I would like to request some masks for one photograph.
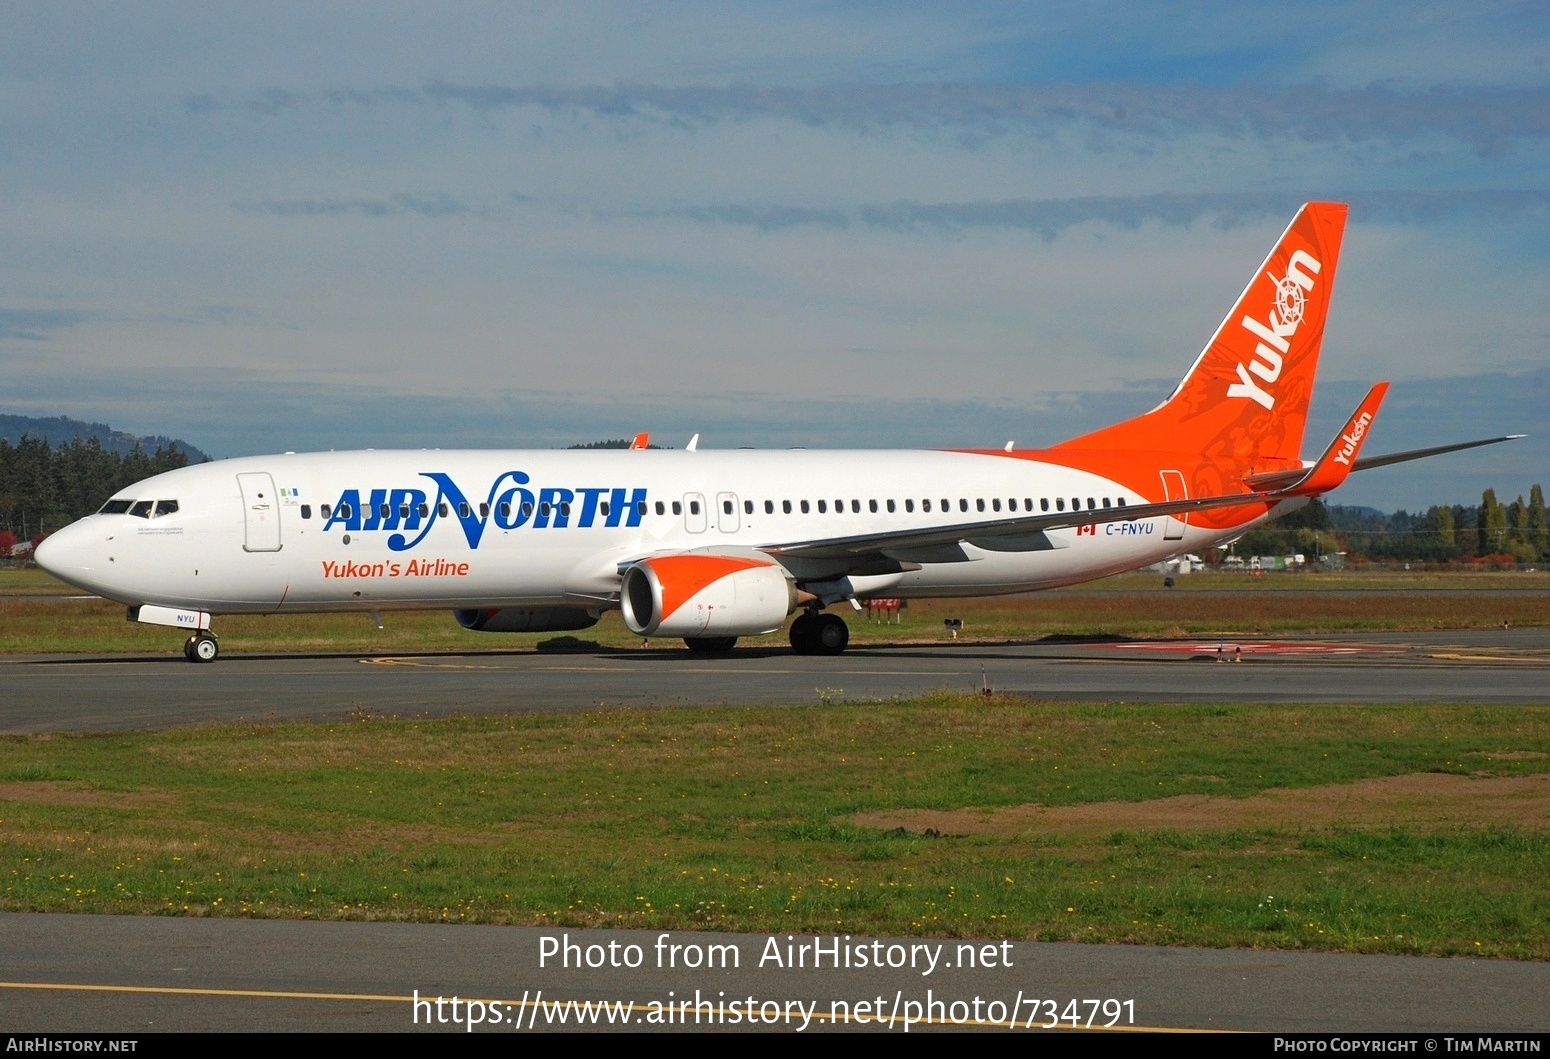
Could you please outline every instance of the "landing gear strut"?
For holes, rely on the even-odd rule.
[[[217,638],[207,630],[203,630],[188,639],[184,647],[184,655],[190,662],[203,663],[213,662],[218,657],[219,651]]]
[[[845,622],[835,614],[805,612],[792,623],[789,634],[791,645],[797,654],[837,655],[843,652],[848,644],[849,630]]]

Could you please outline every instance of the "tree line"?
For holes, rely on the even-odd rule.
[[[167,445],[148,453],[137,446],[126,454],[106,450],[97,438],[77,438],[52,446],[39,436],[23,435],[16,444],[0,437],[0,543],[35,540],[99,509],[111,495],[140,480],[188,465],[188,455]],[[7,544],[0,554],[10,552]]]
[[[1233,551],[1238,556],[1303,554],[1309,558],[1343,552],[1348,560],[1441,562],[1468,561],[1531,563],[1545,560],[1550,549],[1550,534],[1543,489],[1536,483],[1527,494],[1503,505],[1493,489],[1486,489],[1478,505],[1437,505],[1417,514],[1402,510],[1387,515],[1369,508],[1329,506],[1316,499],[1300,510],[1247,533],[1234,544]]]

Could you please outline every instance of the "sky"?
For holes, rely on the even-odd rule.
[[[177,436],[219,457],[326,448],[553,447],[644,432],[675,448],[701,432],[703,447],[1038,447],[1147,410],[1173,389],[1302,201],[1352,203],[1305,455],[1315,455],[1375,378],[1394,382],[1367,454],[1526,431],[1527,441],[1358,475],[1330,499],[1389,509],[1517,495],[1550,477],[1550,9],[1541,3],[1018,5],[831,3],[83,4],[0,2],[0,411],[104,421],[123,431]]]

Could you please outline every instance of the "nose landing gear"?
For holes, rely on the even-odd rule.
[[[201,663],[213,662],[218,657],[219,651],[217,638],[207,630],[203,630],[188,639],[184,647],[184,655],[190,662]]]

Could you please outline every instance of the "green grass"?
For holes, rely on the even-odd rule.
[[[1165,590],[1156,574],[1128,574],[1073,589],[1007,597],[912,601],[899,624],[875,624],[841,606],[856,643],[948,641],[942,619],[955,616],[965,622],[962,639],[985,641],[1027,640],[1050,635],[1159,637],[1389,631],[1550,623],[1550,574],[1433,571],[1410,574],[1348,572],[1264,575],[1196,574],[1177,578],[1178,589]],[[533,650],[554,635],[468,633],[445,611],[384,613],[385,630],[377,630],[365,613],[218,617],[215,624],[227,653],[479,651]],[[0,653],[177,652],[183,640],[176,630],[126,623],[122,607],[101,600],[45,597],[75,593],[38,570],[0,570]],[[571,639],[616,648],[641,646],[613,611],[596,627],[576,633]],[[784,646],[785,633],[742,639],[742,645]],[[682,649],[678,640],[658,640],[652,646]]]
[[[897,933],[1550,958],[1550,836],[1535,823],[1485,824],[1461,810],[1443,826],[1368,826],[1295,814],[1256,828],[1032,830],[926,838],[853,823],[865,811],[1133,802],[1180,794],[1231,796],[1425,772],[1519,776],[1550,771],[1550,707],[1133,705],[1034,703],[942,695],[906,702],[747,709],[643,710],[438,720],[360,717],[331,725],[226,726],[126,735],[8,737],[0,741],[0,909],[381,919],[816,932]]]

